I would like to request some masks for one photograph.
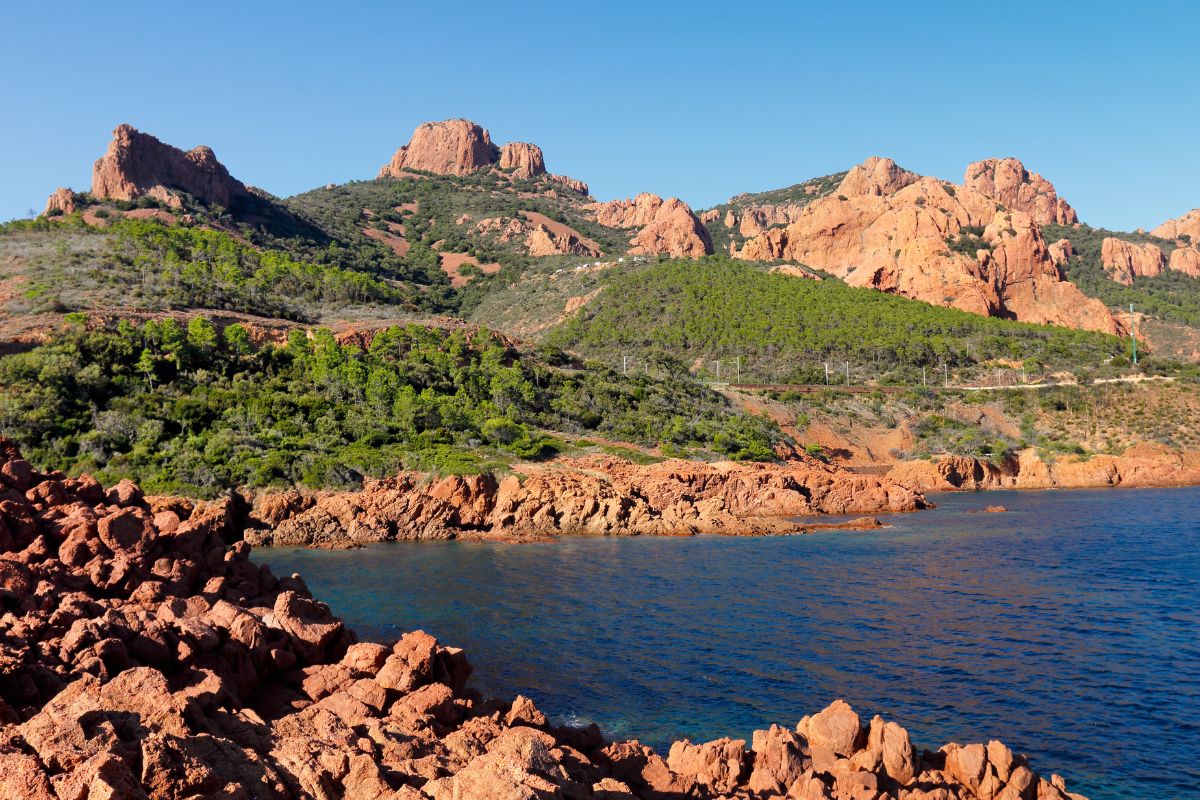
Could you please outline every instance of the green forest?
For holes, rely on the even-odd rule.
[[[573,436],[593,434],[662,449],[667,454],[769,461],[782,434],[770,421],[734,410],[724,397],[697,384],[681,369],[663,378],[621,375],[601,367],[570,364],[561,353],[521,354],[484,329],[471,334],[414,326],[377,331],[367,350],[338,342],[329,330],[292,331],[285,345],[255,346],[241,324],[219,329],[205,317],[194,317],[184,327],[171,318],[90,331],[74,317],[56,340],[0,360],[0,436],[11,438],[39,467],[93,473],[105,484],[129,476],[151,492],[210,497],[235,486],[349,487],[404,467],[441,473],[493,471],[514,460],[546,458],[571,445]]]
[[[742,357],[743,378],[756,381],[817,383],[817,367],[823,360],[853,360],[858,367],[870,366],[869,379],[911,380],[913,368],[939,366],[962,370],[996,359],[1036,363],[1041,366],[1096,367],[1123,353],[1124,343],[1117,338],[1096,333],[989,318],[844,284],[832,279],[815,281],[768,273],[764,268],[716,255],[697,261],[670,261],[639,270],[615,271],[605,278],[604,293],[548,336],[547,343],[593,355],[666,353],[685,360]]]

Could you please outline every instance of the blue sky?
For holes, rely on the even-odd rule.
[[[24,216],[60,184],[84,190],[116,124],[126,121],[180,147],[209,144],[236,177],[284,196],[330,182],[371,177],[421,121],[465,115],[490,129],[495,141],[526,140],[542,145],[549,169],[587,180],[600,200],[652,190],[704,208],[739,192],[775,188],[846,168],[870,155],[888,155],[915,171],[960,181],[967,162],[990,156],[1017,156],[1050,179],[1090,224],[1122,229],[1149,227],[1200,205],[1200,4],[1184,3],[636,3],[155,3],[101,4],[60,2],[12,4],[3,12],[0,65],[6,78],[0,131],[0,219]]]

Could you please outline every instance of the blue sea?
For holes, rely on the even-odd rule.
[[[675,738],[743,737],[771,723],[790,724],[841,696],[867,719],[877,712],[906,726],[919,748],[995,738],[1030,756],[1035,770],[1064,774],[1070,788],[1097,800],[1152,797],[1200,799],[1200,489],[1016,492],[940,495],[937,510],[889,517],[884,530],[766,538],[572,538],[553,543],[515,545],[448,542],[383,544],[352,551],[273,549],[254,553],[278,574],[300,572],[313,592],[367,639],[388,640],[419,627],[466,651],[476,670],[473,685],[489,696],[527,695],[559,722],[597,723],[608,735],[665,747]],[[1007,514],[969,513],[991,504],[1004,504]]]

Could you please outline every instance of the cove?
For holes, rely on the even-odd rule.
[[[350,551],[263,549],[253,556],[280,574],[300,572],[312,590],[365,639],[391,639],[419,627],[466,651],[476,670],[472,684],[487,696],[527,695],[559,721],[596,722],[610,737],[635,737],[660,749],[680,736],[702,742],[722,735],[743,736],[772,722],[791,724],[842,696],[866,717],[877,712],[906,726],[918,747],[995,738],[1030,756],[1036,771],[1064,773],[1072,787],[1096,800],[1138,797],[1137,783],[1157,782],[1164,797],[1196,798],[1200,775],[1200,488],[1154,490],[1088,490],[940,495],[936,511],[886,517],[889,529],[786,537],[580,538],[526,545],[456,542],[388,543]],[[995,503],[1010,509],[1004,514],[969,513]]]

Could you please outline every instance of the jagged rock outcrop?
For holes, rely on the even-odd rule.
[[[1053,262],[1056,266],[1060,267],[1067,263],[1074,255],[1074,249],[1069,239],[1061,239],[1048,246],[1048,251]]]
[[[849,170],[839,186],[838,193],[845,195],[867,195],[880,196],[893,194],[903,188],[917,182],[921,176],[900,167],[891,158],[869,157],[865,161]]]
[[[758,464],[708,463],[674,460],[640,467],[610,456],[559,460],[553,466],[524,468],[524,479],[512,476],[496,481],[486,476],[449,477],[433,484],[422,474],[406,473],[381,481],[368,481],[361,491],[265,495],[255,503],[256,530],[246,532],[248,540],[257,545],[320,545],[400,539],[442,539],[462,536],[517,539],[564,534],[609,535],[767,534],[800,531],[800,526],[787,518],[825,513],[852,514],[915,510],[926,506],[923,496],[885,481],[838,470],[819,463]]]
[[[407,145],[401,147],[381,170],[378,177],[400,177],[408,170],[416,170],[445,175],[465,175],[492,165],[499,160],[500,151],[492,142],[489,132],[474,122],[464,119],[452,119],[438,122],[426,122],[416,128]]]
[[[585,197],[589,195],[589,187],[586,182],[564,175],[551,174],[549,177],[551,181],[564,187]]]
[[[541,148],[533,144],[521,142],[511,142],[501,147],[498,166],[503,170],[511,170],[514,178],[521,179],[528,179],[546,173],[543,154]]]
[[[917,490],[930,492],[961,490],[998,489],[1094,488],[1117,486],[1146,487],[1193,485],[1200,483],[1200,451],[1176,451],[1162,444],[1144,443],[1129,448],[1121,455],[1098,454],[1086,459],[1061,457],[1051,462],[1045,462],[1034,448],[1023,450],[998,465],[972,457],[944,455],[934,460],[918,460],[902,462],[891,469],[887,475],[898,483]]]
[[[149,196],[175,207],[180,205],[179,192],[186,192],[201,202],[231,208],[235,199],[248,194],[246,187],[231,176],[209,147],[200,146],[185,152],[137,130],[128,124],[117,126],[107,152],[93,165],[92,194],[97,199],[133,200],[143,196]]]
[[[904,171],[889,159],[872,158],[848,172],[836,192],[807,204],[796,221],[747,240],[737,256],[746,260],[786,260],[825,270],[856,286],[865,286],[983,315],[1013,316],[1021,320],[1116,333],[1118,327],[1103,303],[1088,298],[1061,275],[1031,214],[1002,210],[995,201],[975,191]],[[951,244],[976,244],[974,253]]]
[[[1178,247],[1171,252],[1168,266],[1170,270],[1178,272],[1194,277],[1200,277],[1200,250],[1195,247]]]
[[[74,212],[77,208],[75,192],[65,187],[59,187],[49,196],[43,216],[48,216],[56,214],[69,214]]]
[[[1166,221],[1152,230],[1151,235],[1165,239],[1179,239],[1185,237],[1193,244],[1200,245],[1200,208],[1191,210],[1180,217]]]
[[[608,227],[638,229],[630,241],[632,254],[662,254],[674,257],[698,258],[713,252],[710,234],[687,204],[677,198],[664,199],[655,194],[643,193],[631,200],[615,200],[588,206],[599,223]]]
[[[467,686],[471,669],[463,653],[418,630],[390,644],[360,642],[325,605],[312,598],[299,576],[280,578],[248,561],[249,546],[237,540],[236,502],[201,505],[146,497],[126,481],[106,491],[94,479],[39,473],[0,439],[0,797],[27,800],[182,800],[220,798],[247,800],[547,800],[552,797],[609,800],[824,799],[957,800],[1079,800],[1058,776],[1039,778],[1024,759],[996,741],[917,752],[904,728],[876,716],[865,728],[851,707],[839,701],[790,730],[776,726],[754,733],[750,750],[742,739],[673,745],[667,759],[635,741],[606,742],[595,725],[584,728],[554,726],[529,698],[487,700]]]
[[[401,177],[415,170],[443,175],[466,175],[492,166],[509,173],[513,178],[523,180],[546,175],[551,182],[585,196],[589,193],[587,183],[565,176],[547,174],[543,151],[537,145],[523,142],[511,142],[499,148],[492,141],[488,131],[472,121],[464,119],[452,119],[438,122],[427,122],[418,126],[407,144],[396,151],[389,163],[382,167],[377,177]]]
[[[1158,246],[1151,244],[1140,245],[1112,237],[1107,237],[1102,241],[1101,258],[1102,266],[1112,280],[1125,285],[1132,285],[1134,277],[1153,277],[1161,274],[1166,267],[1167,262],[1162,250]]]
[[[529,255],[536,257],[565,254],[580,255],[592,257],[599,255],[599,251],[585,243],[580,237],[569,231],[556,231],[543,224],[535,224],[526,236],[526,243]]]
[[[749,237],[758,235],[769,228],[774,226],[790,224],[798,219],[805,205],[796,203],[788,204],[768,204],[749,206],[745,208],[731,220],[727,216],[726,223],[736,220],[737,227],[742,236]],[[728,223],[726,227],[734,227]]]
[[[964,178],[964,186],[1003,205],[1008,209],[1027,213],[1040,225],[1051,224],[1070,225],[1078,222],[1078,217],[1074,209],[1058,196],[1053,185],[1037,173],[1030,173],[1018,159],[1012,158],[998,159],[993,158],[972,163],[967,167]]]

